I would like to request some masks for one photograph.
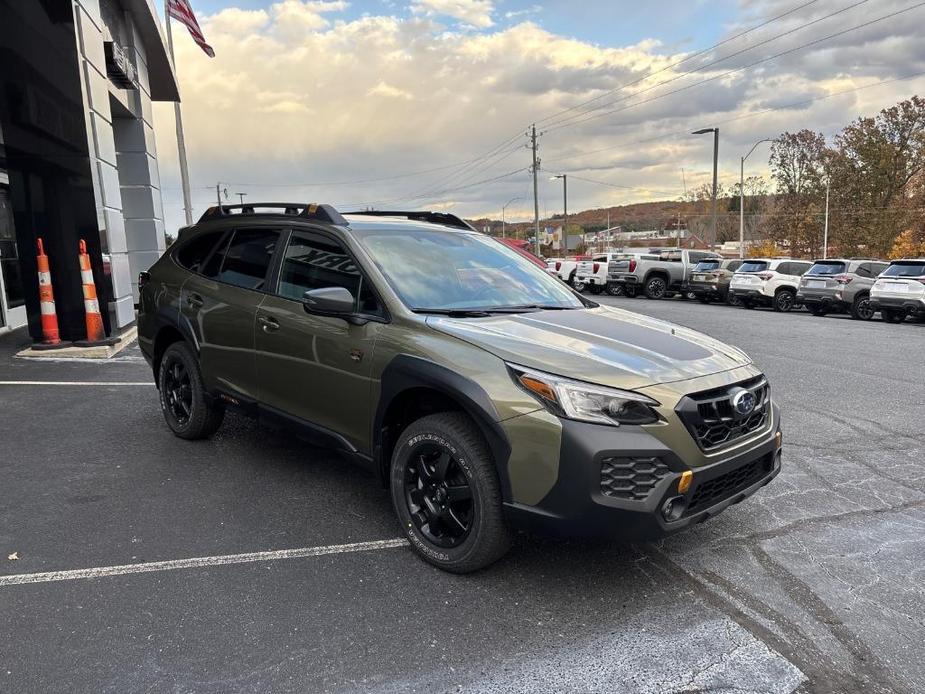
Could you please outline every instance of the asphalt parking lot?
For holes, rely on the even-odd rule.
[[[11,357],[18,336],[0,338],[0,692],[559,692],[917,692],[925,676],[925,325],[871,323],[668,301],[606,298],[604,302],[682,323],[744,348],[766,372],[785,419],[785,457],[782,475],[752,498],[705,524],[658,544],[637,546],[521,537],[508,557],[485,572],[463,577],[444,574],[416,559],[400,541],[388,496],[369,475],[331,453],[233,415],[212,441],[191,443],[174,438],[163,422],[149,371],[134,347],[110,363],[33,363]]]

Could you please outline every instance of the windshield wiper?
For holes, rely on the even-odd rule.
[[[427,308],[415,308],[410,310],[417,313],[431,314],[465,318],[476,317],[486,317],[492,315],[502,314],[523,313],[531,312],[537,310],[537,308],[531,307],[519,307],[505,307],[480,309],[476,308],[471,309]]]

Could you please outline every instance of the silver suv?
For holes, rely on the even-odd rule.
[[[888,267],[888,262],[883,260],[863,258],[817,260],[802,277],[797,291],[797,301],[805,306],[814,316],[822,316],[831,312],[849,312],[852,318],[859,320],[870,320],[875,315],[875,309],[871,306],[870,293],[877,276]]]

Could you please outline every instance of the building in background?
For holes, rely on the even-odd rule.
[[[82,286],[77,253],[79,239],[86,240],[108,335],[133,324],[138,272],[150,266],[165,250],[163,214],[152,114],[152,101],[178,101],[178,88],[152,0],[0,0],[0,298],[0,331],[28,324],[33,339],[41,338],[40,313],[36,275],[36,239],[41,236],[49,258],[62,340],[85,338]]]

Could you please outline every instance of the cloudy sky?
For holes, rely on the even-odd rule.
[[[572,210],[681,196],[683,168],[688,188],[710,180],[712,140],[690,135],[691,129],[721,127],[720,178],[730,184],[738,180],[739,158],[759,139],[806,127],[832,134],[848,121],[925,90],[924,48],[925,3],[914,0],[665,0],[654,2],[569,0],[191,0],[216,57],[208,59],[177,24],[173,25],[196,216],[215,199],[215,183],[250,200],[328,201],[342,209],[362,207],[447,209],[467,217],[500,216],[502,206],[514,197],[507,218],[533,218],[526,131],[534,121],[541,133],[540,214],[562,211],[561,184],[547,179],[558,172],[569,173],[569,206]],[[168,232],[183,224],[172,106],[158,103],[155,114]],[[761,146],[747,165],[747,173],[763,173],[768,153]]]

